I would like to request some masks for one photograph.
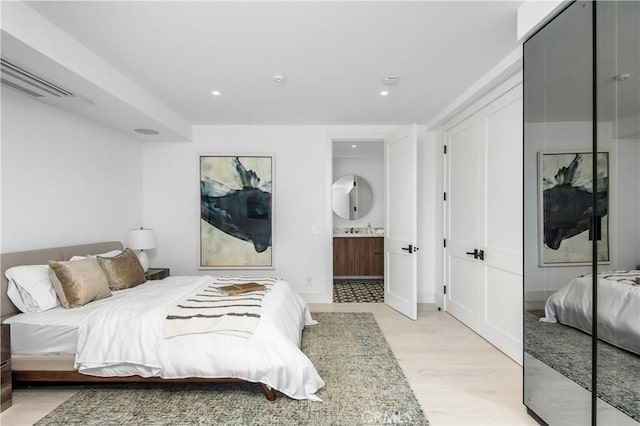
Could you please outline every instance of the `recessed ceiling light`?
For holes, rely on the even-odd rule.
[[[353,148],[357,148],[357,146],[358,145],[354,144],[350,146]]]
[[[278,74],[273,76],[274,81],[279,84],[284,83],[286,80],[286,76],[281,74]]]
[[[399,77],[395,76],[389,76],[383,78],[383,85],[385,85],[389,86],[397,84],[399,81]]]
[[[389,95],[389,91],[385,90],[381,90],[383,91],[380,91],[380,96],[387,96]]]
[[[139,129],[134,129],[134,131],[140,134],[149,135],[156,135],[160,133],[157,131],[158,130],[142,128],[137,128]]]
[[[220,96],[221,94],[221,92],[217,90],[214,90],[211,92],[213,96]]]

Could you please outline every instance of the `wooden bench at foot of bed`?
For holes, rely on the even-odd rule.
[[[140,376],[108,377],[91,376],[79,373],[76,371],[12,371],[12,378],[13,382],[33,383],[49,383],[53,382],[64,383],[137,383],[141,382],[162,383],[236,383],[241,382],[250,383],[245,380],[234,378],[198,378],[166,379],[155,377],[144,378]],[[276,392],[269,386],[263,383],[258,383],[267,400],[272,401],[276,400]]]

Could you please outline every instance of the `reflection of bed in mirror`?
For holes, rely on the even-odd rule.
[[[632,418],[630,425],[640,421],[640,329],[640,285],[636,281],[640,276],[640,270],[605,272],[598,274],[598,328],[597,363],[598,397]],[[587,390],[592,389],[592,363],[593,349],[591,332],[592,312],[592,277],[590,274],[575,278],[547,298],[544,311],[539,307],[527,309],[525,316],[525,352]],[[536,382],[535,378],[529,377],[529,385]]]
[[[597,312],[598,316],[597,332],[598,338],[618,347],[640,354],[640,270],[612,271],[599,273],[597,290],[598,302]],[[548,298],[545,308],[545,317],[540,321],[553,323],[558,322],[591,334],[592,324],[592,275],[587,275],[577,277],[564,287]]]

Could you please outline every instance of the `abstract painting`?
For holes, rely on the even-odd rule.
[[[272,243],[273,227],[273,156],[229,156],[201,155],[199,159],[200,181],[200,268],[223,269],[268,269],[274,267]]]
[[[597,261],[602,264],[609,261],[608,225],[609,219],[609,168],[608,153],[602,152],[596,153],[597,171],[596,179],[592,179],[593,173],[593,153],[539,153],[538,161],[539,187],[539,217],[540,243],[539,262],[541,266],[588,265],[592,260],[592,242],[595,237],[597,244]]]

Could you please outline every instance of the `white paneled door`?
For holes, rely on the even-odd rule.
[[[445,131],[446,156],[445,253],[445,309],[516,361],[522,364],[522,176],[522,85],[517,85],[466,119]]]
[[[385,170],[387,203],[385,237],[384,300],[386,304],[412,319],[417,319],[417,211],[417,126],[413,125],[408,131],[385,140]]]

